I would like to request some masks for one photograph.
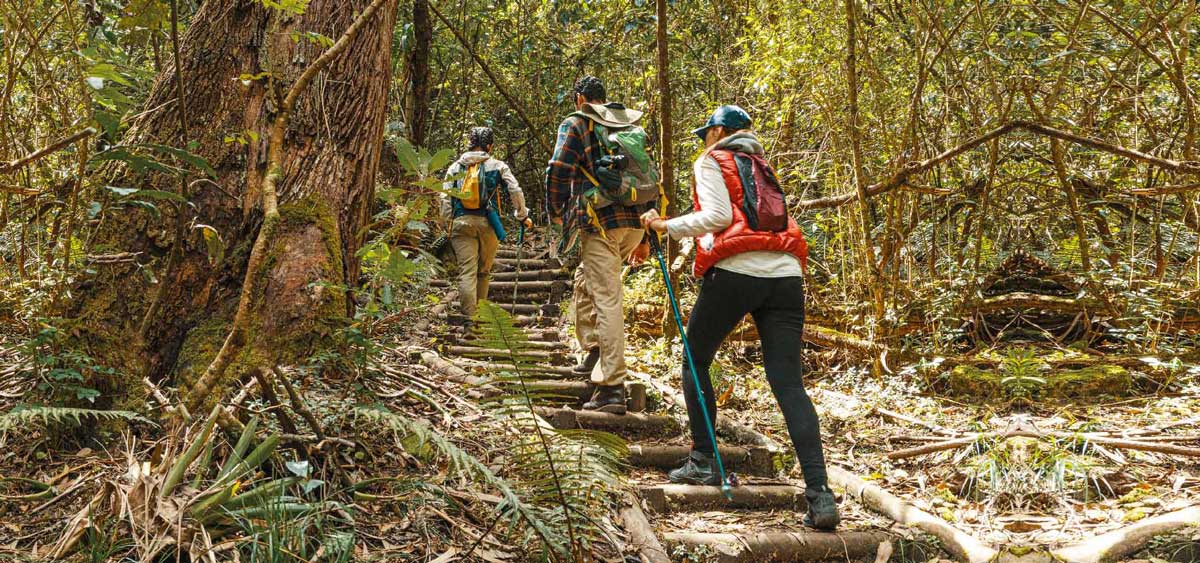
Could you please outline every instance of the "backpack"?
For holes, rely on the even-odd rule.
[[[460,195],[458,198],[460,203],[464,209],[474,210],[478,210],[490,200],[490,194],[486,195],[482,192],[486,191],[486,183],[483,177],[483,162],[479,162],[468,167],[460,186]]]
[[[599,145],[605,155],[594,163],[595,175],[580,168],[594,186],[583,193],[584,199],[594,210],[614,204],[627,206],[640,205],[653,201],[662,194],[656,163],[651,159],[648,148],[649,142],[648,136],[644,129],[635,125],[618,128],[604,126],[594,121],[592,117],[582,113],[575,113],[588,121],[588,131],[595,135]]]
[[[787,229],[789,219],[784,194],[774,170],[762,155],[739,153],[733,155],[739,177],[743,190],[742,210],[751,229],[756,231],[781,232]]]

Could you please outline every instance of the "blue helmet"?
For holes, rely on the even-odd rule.
[[[705,140],[708,129],[714,126],[720,126],[730,130],[737,130],[749,128],[751,124],[751,119],[748,113],[743,109],[736,105],[723,105],[718,108],[708,120],[704,126],[693,131],[702,141]]]

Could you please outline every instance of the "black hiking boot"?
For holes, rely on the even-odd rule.
[[[626,397],[624,385],[619,385],[609,386],[597,385],[590,400],[582,405],[582,409],[592,411],[623,415],[627,413]]]
[[[805,494],[808,506],[807,513],[804,524],[822,531],[833,531],[840,522],[840,518],[833,493],[826,485],[818,489],[806,489]]]
[[[683,466],[669,472],[668,476],[671,483],[716,486],[721,485],[720,475],[716,467],[716,460],[713,454],[692,450]]]
[[[584,376],[589,376],[593,370],[599,359],[600,353],[600,349],[597,347],[589,350],[583,360],[578,364],[572,367],[572,372],[577,375]]]

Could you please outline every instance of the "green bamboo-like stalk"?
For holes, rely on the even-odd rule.
[[[186,470],[197,457],[209,439],[221,409],[221,405],[215,405],[205,422],[200,433],[171,468],[167,475],[160,493],[160,498],[164,498],[170,494],[181,481]]]

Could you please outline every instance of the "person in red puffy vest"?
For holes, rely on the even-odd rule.
[[[707,147],[694,164],[693,213],[667,219],[650,210],[641,217],[644,227],[676,238],[695,237],[697,252],[693,273],[703,281],[686,329],[701,389],[697,392],[684,357],[683,386],[693,441],[692,450],[684,466],[670,472],[671,482],[720,486],[720,479],[699,401],[704,400],[715,428],[716,401],[708,370],[721,343],[748,313],[754,318],[760,339],[766,376],[780,406],[805,479],[809,525],[824,530],[835,529],[840,519],[827,479],[817,414],[802,382],[801,356],[805,298],[803,276],[808,250],[801,230],[788,215],[778,180],[763,155],[765,151],[751,128],[750,116],[738,106],[721,106],[701,129],[694,130]]]

